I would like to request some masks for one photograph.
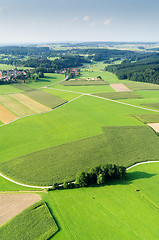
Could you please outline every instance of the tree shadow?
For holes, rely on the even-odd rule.
[[[106,183],[98,185],[99,184],[93,184],[87,187],[103,187],[107,185],[107,186],[118,185],[125,185],[133,183],[133,181],[139,179],[150,178],[158,174],[151,174],[146,172],[138,171],[134,171],[136,172],[126,173],[126,175],[125,179],[108,179],[106,182]]]
[[[153,174],[141,171],[136,171],[134,172],[130,172],[129,174],[129,171],[126,175],[126,180],[129,184],[133,182],[133,180],[142,179],[146,178],[150,178],[158,174]]]

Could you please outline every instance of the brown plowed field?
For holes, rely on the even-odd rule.
[[[0,106],[0,121],[4,123],[7,123],[12,121],[18,118],[16,117],[18,116],[16,116],[1,105]]]
[[[116,84],[114,83],[115,84],[110,84],[111,87],[117,92],[128,91],[132,91],[130,89],[123,84],[121,83]]]
[[[39,195],[31,193],[27,193],[23,194],[0,194],[0,225],[1,225],[5,223],[12,218],[18,214],[22,211],[41,199],[41,198]]]
[[[37,113],[45,112],[50,110],[51,109],[38,102],[23,94],[14,94],[11,96],[23,104],[31,109]]]

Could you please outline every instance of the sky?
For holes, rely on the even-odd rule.
[[[0,44],[19,43],[38,43],[74,41],[96,41],[135,42],[159,42],[159,16],[158,12],[159,8],[159,0],[0,0]]]

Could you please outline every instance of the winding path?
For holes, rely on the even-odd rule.
[[[34,186],[20,183],[11,179],[7,177],[1,173],[0,172],[0,176],[5,179],[15,184],[25,187],[33,188],[42,189],[47,189],[53,187],[51,186]],[[150,163],[159,163],[159,161],[145,161],[147,162],[143,162],[137,163],[125,169],[128,170],[138,165],[140,165]],[[64,185],[62,184],[58,185],[60,186]]]

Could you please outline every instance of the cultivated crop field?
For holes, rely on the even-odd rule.
[[[65,81],[61,83],[62,85],[67,86],[83,86],[87,85],[85,86],[90,85],[104,85],[109,84],[105,82],[107,81],[101,80],[88,80],[90,81],[86,80],[82,80],[82,79],[80,80],[74,80],[70,81],[69,79],[69,81]]]
[[[25,209],[32,205],[41,199],[39,195],[33,194],[21,193],[23,194],[0,194],[0,210],[1,214],[3,211],[3,214],[0,220],[0,225],[2,225],[9,220]]]
[[[88,188],[81,188],[51,191],[42,190],[40,186],[51,186],[55,183],[75,180],[76,174],[80,171],[87,171],[100,164],[113,163],[127,167],[137,162],[150,161],[159,161],[159,135],[146,123],[159,123],[159,114],[158,110],[159,98],[159,86],[153,84],[133,82],[128,80],[119,80],[116,75],[103,70],[106,64],[99,62],[92,62],[81,67],[81,79],[96,78],[100,75],[105,85],[92,85],[91,80],[87,86],[82,83],[73,86],[65,84],[63,74],[46,73],[44,78],[37,81],[24,84],[0,85],[0,174],[0,191],[7,198],[6,203],[11,198],[6,196],[10,193],[23,194],[35,194],[44,200],[34,204],[12,218],[0,227],[0,236],[6,240],[14,239],[18,240],[25,239],[57,239],[62,240],[79,239],[105,239],[118,240],[137,239],[142,240],[159,239],[158,224],[159,215],[158,210],[158,181],[159,177],[158,163],[140,165],[128,170],[126,180],[111,181],[99,186],[95,185]],[[132,91],[119,92],[125,86]],[[113,89],[110,84],[115,84],[119,89]],[[27,184],[32,186],[22,186]],[[25,191],[20,193],[16,191]]]
[[[59,105],[61,105],[65,103],[66,101],[56,96],[53,96],[53,95],[43,91],[39,90],[35,90],[33,91],[29,91],[25,92],[25,96],[26,95],[31,98],[50,108],[53,108]]]
[[[110,92],[106,93],[98,93],[93,95],[95,95],[106,98],[113,99],[139,99],[143,98],[139,95],[133,92]]]
[[[48,239],[55,234],[58,230],[58,228],[48,209],[46,205],[43,201],[39,201],[22,212],[15,217],[4,225],[1,226],[0,231],[1,238],[10,240],[15,239],[25,239],[23,240],[32,239],[39,239],[44,240]]]
[[[13,179],[26,184],[35,185],[47,185],[49,186],[56,182],[61,184],[65,180],[71,181],[75,179],[75,176],[78,171],[84,171],[96,166],[99,164],[114,163],[128,167],[129,166],[136,162],[140,162],[146,160],[159,160],[159,145],[158,136],[147,126],[123,127],[107,127],[103,129],[104,133],[96,136],[54,147],[41,151],[40,151],[0,164],[1,171],[4,175],[9,176]]]

